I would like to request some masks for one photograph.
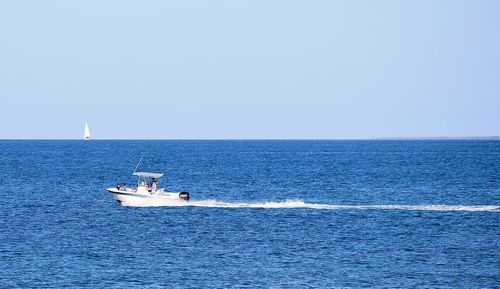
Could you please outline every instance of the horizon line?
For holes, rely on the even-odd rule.
[[[202,141],[281,141],[323,141],[362,140],[439,140],[500,140],[500,136],[465,136],[459,137],[442,136],[438,137],[378,137],[356,138],[92,138],[89,140],[85,140],[82,138],[0,138],[0,141],[74,141],[125,141]]]

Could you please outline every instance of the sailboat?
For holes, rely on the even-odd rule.
[[[88,125],[88,124],[89,123],[85,122],[84,134],[83,136],[84,140],[89,140],[90,138],[90,131]]]

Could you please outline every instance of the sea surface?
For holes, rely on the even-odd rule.
[[[451,140],[437,141],[76,141],[0,141],[0,288],[82,287],[95,288],[386,288],[500,288],[500,141]],[[121,207],[105,189],[125,182],[130,188],[135,181],[131,174],[142,155],[144,159],[137,170],[166,173],[159,183],[170,191],[189,191],[192,199],[183,206],[141,207]]]

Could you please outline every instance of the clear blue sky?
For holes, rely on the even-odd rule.
[[[468,136],[500,135],[500,1],[471,0],[323,1],[239,1],[0,1],[0,138],[82,138],[84,121],[88,121],[94,138],[143,138],[156,139],[185,138],[366,138],[381,136]]]

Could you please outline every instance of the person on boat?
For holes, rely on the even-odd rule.
[[[126,191],[127,189],[126,183],[124,183],[123,186],[123,191]]]
[[[121,186],[120,183],[117,183],[116,189],[119,191],[121,190]]]
[[[152,185],[151,192],[154,193],[156,192],[157,184],[156,180],[152,182]]]

